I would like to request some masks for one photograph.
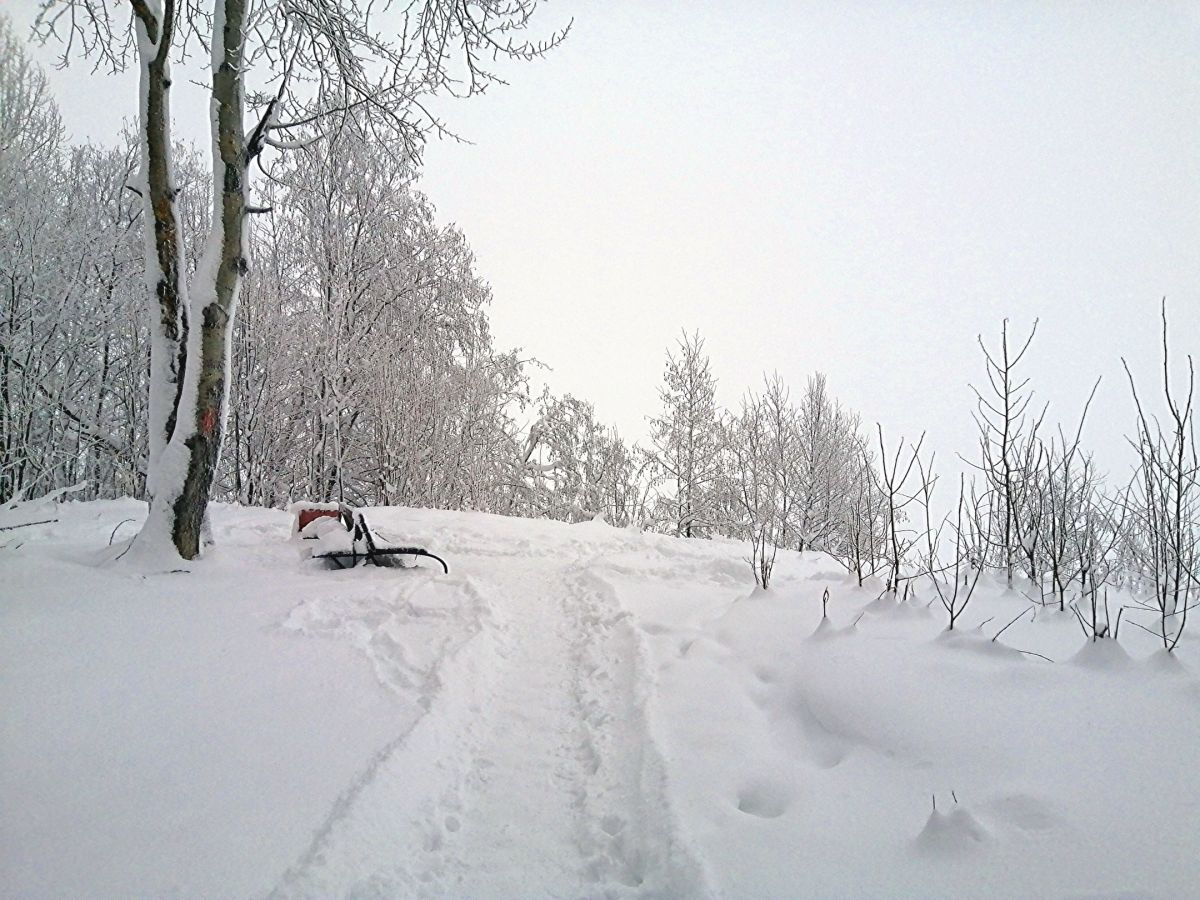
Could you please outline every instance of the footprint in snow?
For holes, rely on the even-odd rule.
[[[1028,832],[1041,832],[1048,831],[1060,825],[1062,821],[1049,806],[1035,797],[1025,794],[1015,793],[999,797],[986,804],[988,817],[1020,830]]]
[[[737,794],[737,809],[745,814],[765,819],[773,819],[782,816],[791,805],[793,800],[792,793],[787,787],[779,783],[764,779],[760,779],[751,782],[742,787]]]

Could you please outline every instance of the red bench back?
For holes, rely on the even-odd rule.
[[[339,510],[332,509],[306,508],[300,510],[298,514],[298,530],[301,531],[314,520],[324,517],[339,518]]]

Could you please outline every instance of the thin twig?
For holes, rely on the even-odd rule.
[[[1031,611],[1028,609],[1023,610],[1007,624],[992,638],[992,642],[996,642],[999,637],[1010,627],[1023,617],[1025,613]]]
[[[108,546],[112,546],[117,530],[123,525],[136,520],[133,519],[126,519],[117,523],[110,534],[110,537],[108,542]]]
[[[0,526],[0,531],[14,530],[17,529],[30,526],[55,523],[59,519],[54,519],[50,520],[43,520],[6,526]]]

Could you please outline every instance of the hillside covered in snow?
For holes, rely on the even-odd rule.
[[[892,601],[873,583],[858,589],[827,556],[782,552],[770,590],[755,590],[742,544],[672,538],[593,522],[573,524],[389,507],[373,514],[378,531],[444,554],[451,573],[436,568],[327,570],[301,557],[285,512],[227,506],[215,508],[216,548],[188,571],[150,574],[102,562],[146,513],[134,500],[61,504],[56,521],[0,534],[0,894],[17,897],[392,897],[1187,896],[1200,881],[1200,785],[1194,747],[1200,728],[1200,654],[1190,633],[1171,656],[1138,628],[1122,628],[1120,642],[1087,643],[1074,616],[986,582],[951,634],[931,593]]]

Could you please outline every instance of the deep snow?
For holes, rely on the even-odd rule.
[[[1072,615],[1039,608],[993,642],[989,639],[1029,601],[988,583],[951,635],[927,591],[901,605],[854,586],[828,557],[782,553],[771,591],[755,591],[739,544],[680,540],[592,523],[577,525],[399,508],[373,514],[378,530],[446,556],[451,568],[325,570],[299,556],[284,512],[219,506],[213,515],[218,546],[188,573],[140,574],[126,565],[96,565],[146,515],[143,503],[62,503],[56,523],[0,532],[0,892],[19,897],[644,896],[1190,896],[1200,882],[1200,818],[1198,641],[1188,635],[1168,660],[1145,633],[1123,625],[1120,644],[1087,645]],[[821,621],[821,592],[830,588],[829,620]]]

